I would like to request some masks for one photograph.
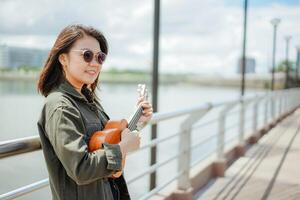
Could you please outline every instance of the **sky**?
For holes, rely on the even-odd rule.
[[[137,69],[150,71],[152,66],[153,22],[154,1],[146,0],[64,0],[60,1],[56,0],[0,0],[0,44],[36,48],[50,49],[62,28],[69,24],[78,23],[93,26],[102,31],[109,41],[109,54],[103,69],[115,68],[122,69]],[[242,54],[243,0],[161,0],[160,37],[160,53],[159,68],[160,72],[179,73],[224,74],[235,74],[238,60]],[[248,0],[247,56],[256,59],[257,73],[268,73],[271,66],[273,28],[269,21],[273,18],[280,18],[281,22],[278,27],[276,60],[279,61],[285,58],[285,36],[292,35],[289,58],[295,61],[296,55],[296,47],[300,45],[300,28],[299,24],[300,14],[300,0]]]

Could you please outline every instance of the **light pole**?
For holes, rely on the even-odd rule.
[[[275,66],[275,62],[276,46],[276,38],[277,28],[281,20],[279,18],[275,18],[271,20],[271,24],[273,25],[273,48],[272,65],[272,76],[271,89],[273,92],[274,88],[274,80]]]
[[[154,0],[154,23],[153,44],[153,56],[152,77],[152,98],[153,112],[157,112],[158,106],[158,94],[159,78],[158,80],[159,72],[159,44],[160,28],[160,0]],[[157,150],[156,146],[152,146],[154,147],[151,147],[150,160],[150,166],[156,164],[157,160],[156,153],[157,155]],[[150,176],[150,183],[149,187],[150,191],[156,187],[156,172],[152,172]],[[157,125],[155,124],[151,126],[151,139],[153,140],[157,138]]]
[[[241,96],[244,96],[245,90],[245,71],[246,65],[246,40],[247,34],[246,36],[247,30],[247,13],[248,1],[246,0],[244,2],[244,18],[243,35],[243,42],[242,59],[242,75],[241,92]]]
[[[285,84],[285,89],[289,88],[288,87],[289,71],[289,45],[290,39],[293,37],[289,36],[287,36],[285,37],[286,43],[286,72],[285,70],[286,74],[285,73],[286,77]]]

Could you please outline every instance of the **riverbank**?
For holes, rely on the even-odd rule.
[[[211,86],[216,87],[220,86],[225,87],[240,87],[241,81],[241,75],[232,75],[228,76],[214,75],[190,74],[161,74],[159,80],[161,84],[174,84],[178,83],[191,84],[203,86]],[[101,72],[100,78],[102,82],[106,83],[119,84],[134,84],[143,82],[149,84],[151,81],[151,74],[147,73],[139,73],[129,72],[123,71],[125,72]],[[0,81],[36,81],[40,72],[33,71],[15,71],[3,72],[3,70],[0,74]],[[246,74],[246,84],[247,88],[269,88],[271,81],[271,75],[267,74],[260,75],[256,74]],[[275,88],[280,89],[284,87],[285,80],[285,76],[281,73],[277,73],[275,76]]]

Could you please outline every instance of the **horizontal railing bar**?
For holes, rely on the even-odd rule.
[[[179,136],[181,132],[182,131],[176,133],[163,138],[159,138],[152,140],[147,144],[139,148],[137,151],[136,151],[132,153],[138,152],[147,148],[153,147],[154,146],[165,141],[171,140],[176,138],[176,136]]]
[[[227,133],[229,131],[239,128],[238,124],[239,125],[240,124],[236,123],[230,126],[226,127],[225,132]]]
[[[140,198],[139,200],[145,200],[157,193],[168,185],[175,180],[185,172],[183,171],[181,171],[178,173],[169,180],[167,181],[163,184],[150,191],[150,192]]]
[[[239,114],[240,112],[240,110],[239,109],[235,110],[233,108],[233,111],[229,111],[226,115],[227,116],[235,114]]]
[[[253,121],[253,118],[254,114],[252,112],[251,114],[245,115],[245,121],[248,120]]]
[[[0,194],[0,199],[3,200],[7,200],[14,199],[16,198],[32,192],[36,190],[38,190],[45,187],[49,185],[49,180],[48,178],[25,186],[1,195]]]
[[[232,135],[232,136],[225,139],[225,144],[228,144],[234,140],[237,140],[238,138],[238,134],[234,134],[236,135]]]
[[[138,179],[142,177],[147,174],[149,174],[153,172],[160,167],[165,165],[166,164],[179,157],[181,152],[178,153],[171,157],[165,160],[155,164],[151,166],[147,169],[143,171],[143,172],[128,180],[127,183],[129,184]]]
[[[253,129],[253,125],[251,120],[251,124],[250,122],[246,123],[245,124],[244,128],[245,130],[249,128],[249,129]]]
[[[29,152],[41,149],[41,145],[39,136],[31,136],[29,137],[21,138],[17,139],[0,142],[0,158],[8,157],[14,155],[20,154],[22,153]]]
[[[225,132],[226,132],[235,128],[238,128],[238,125],[241,123],[237,122],[239,123],[234,123],[226,127],[225,128]]]
[[[207,121],[204,122],[197,125],[192,126],[192,130],[193,130],[204,127],[211,124],[219,122],[218,121],[217,122],[218,118],[214,118],[214,119]]]
[[[212,104],[208,103],[193,107],[187,109],[183,109],[175,111],[163,113],[157,114],[158,113],[154,113],[152,119],[150,121],[151,124],[157,124],[157,122],[166,120],[189,114],[206,110],[212,107]]]
[[[195,149],[195,148],[199,147],[203,144],[207,142],[217,136],[219,134],[215,134],[211,135],[208,137],[195,144],[192,145],[190,149],[191,150]]]
[[[206,159],[210,156],[214,154],[215,153],[216,153],[217,148],[212,149],[214,150],[208,152],[205,156],[200,159],[197,160],[191,163],[190,166],[192,168],[199,163]]]
[[[247,97],[242,97],[236,100],[229,100],[212,103],[206,103],[199,106],[196,106],[191,108],[178,110],[176,111],[169,112],[157,114],[153,114],[153,116],[151,120],[150,121],[151,124],[156,124],[157,122],[173,118],[181,116],[188,114],[191,114],[197,112],[203,111],[208,109],[213,108],[219,107],[227,104],[238,103],[242,101],[251,101],[257,98],[266,96],[263,94],[261,95],[255,95]]]

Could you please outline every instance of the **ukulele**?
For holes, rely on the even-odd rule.
[[[103,130],[94,132],[91,137],[88,146],[89,152],[95,151],[95,150],[103,148],[103,143],[116,144],[118,144],[121,140],[121,134],[124,129],[127,128],[131,131],[134,131],[137,127],[137,123],[141,116],[142,116],[142,112],[143,110],[142,106],[139,106],[132,117],[128,123],[126,119],[116,120],[109,120],[106,124]],[[139,96],[143,98],[145,100],[147,100],[148,94],[146,87],[144,84],[139,84],[138,87]],[[112,178],[117,178],[121,176],[122,174],[122,170],[113,174],[112,173]],[[125,159],[126,155],[122,160],[122,169],[124,168],[125,164]]]

